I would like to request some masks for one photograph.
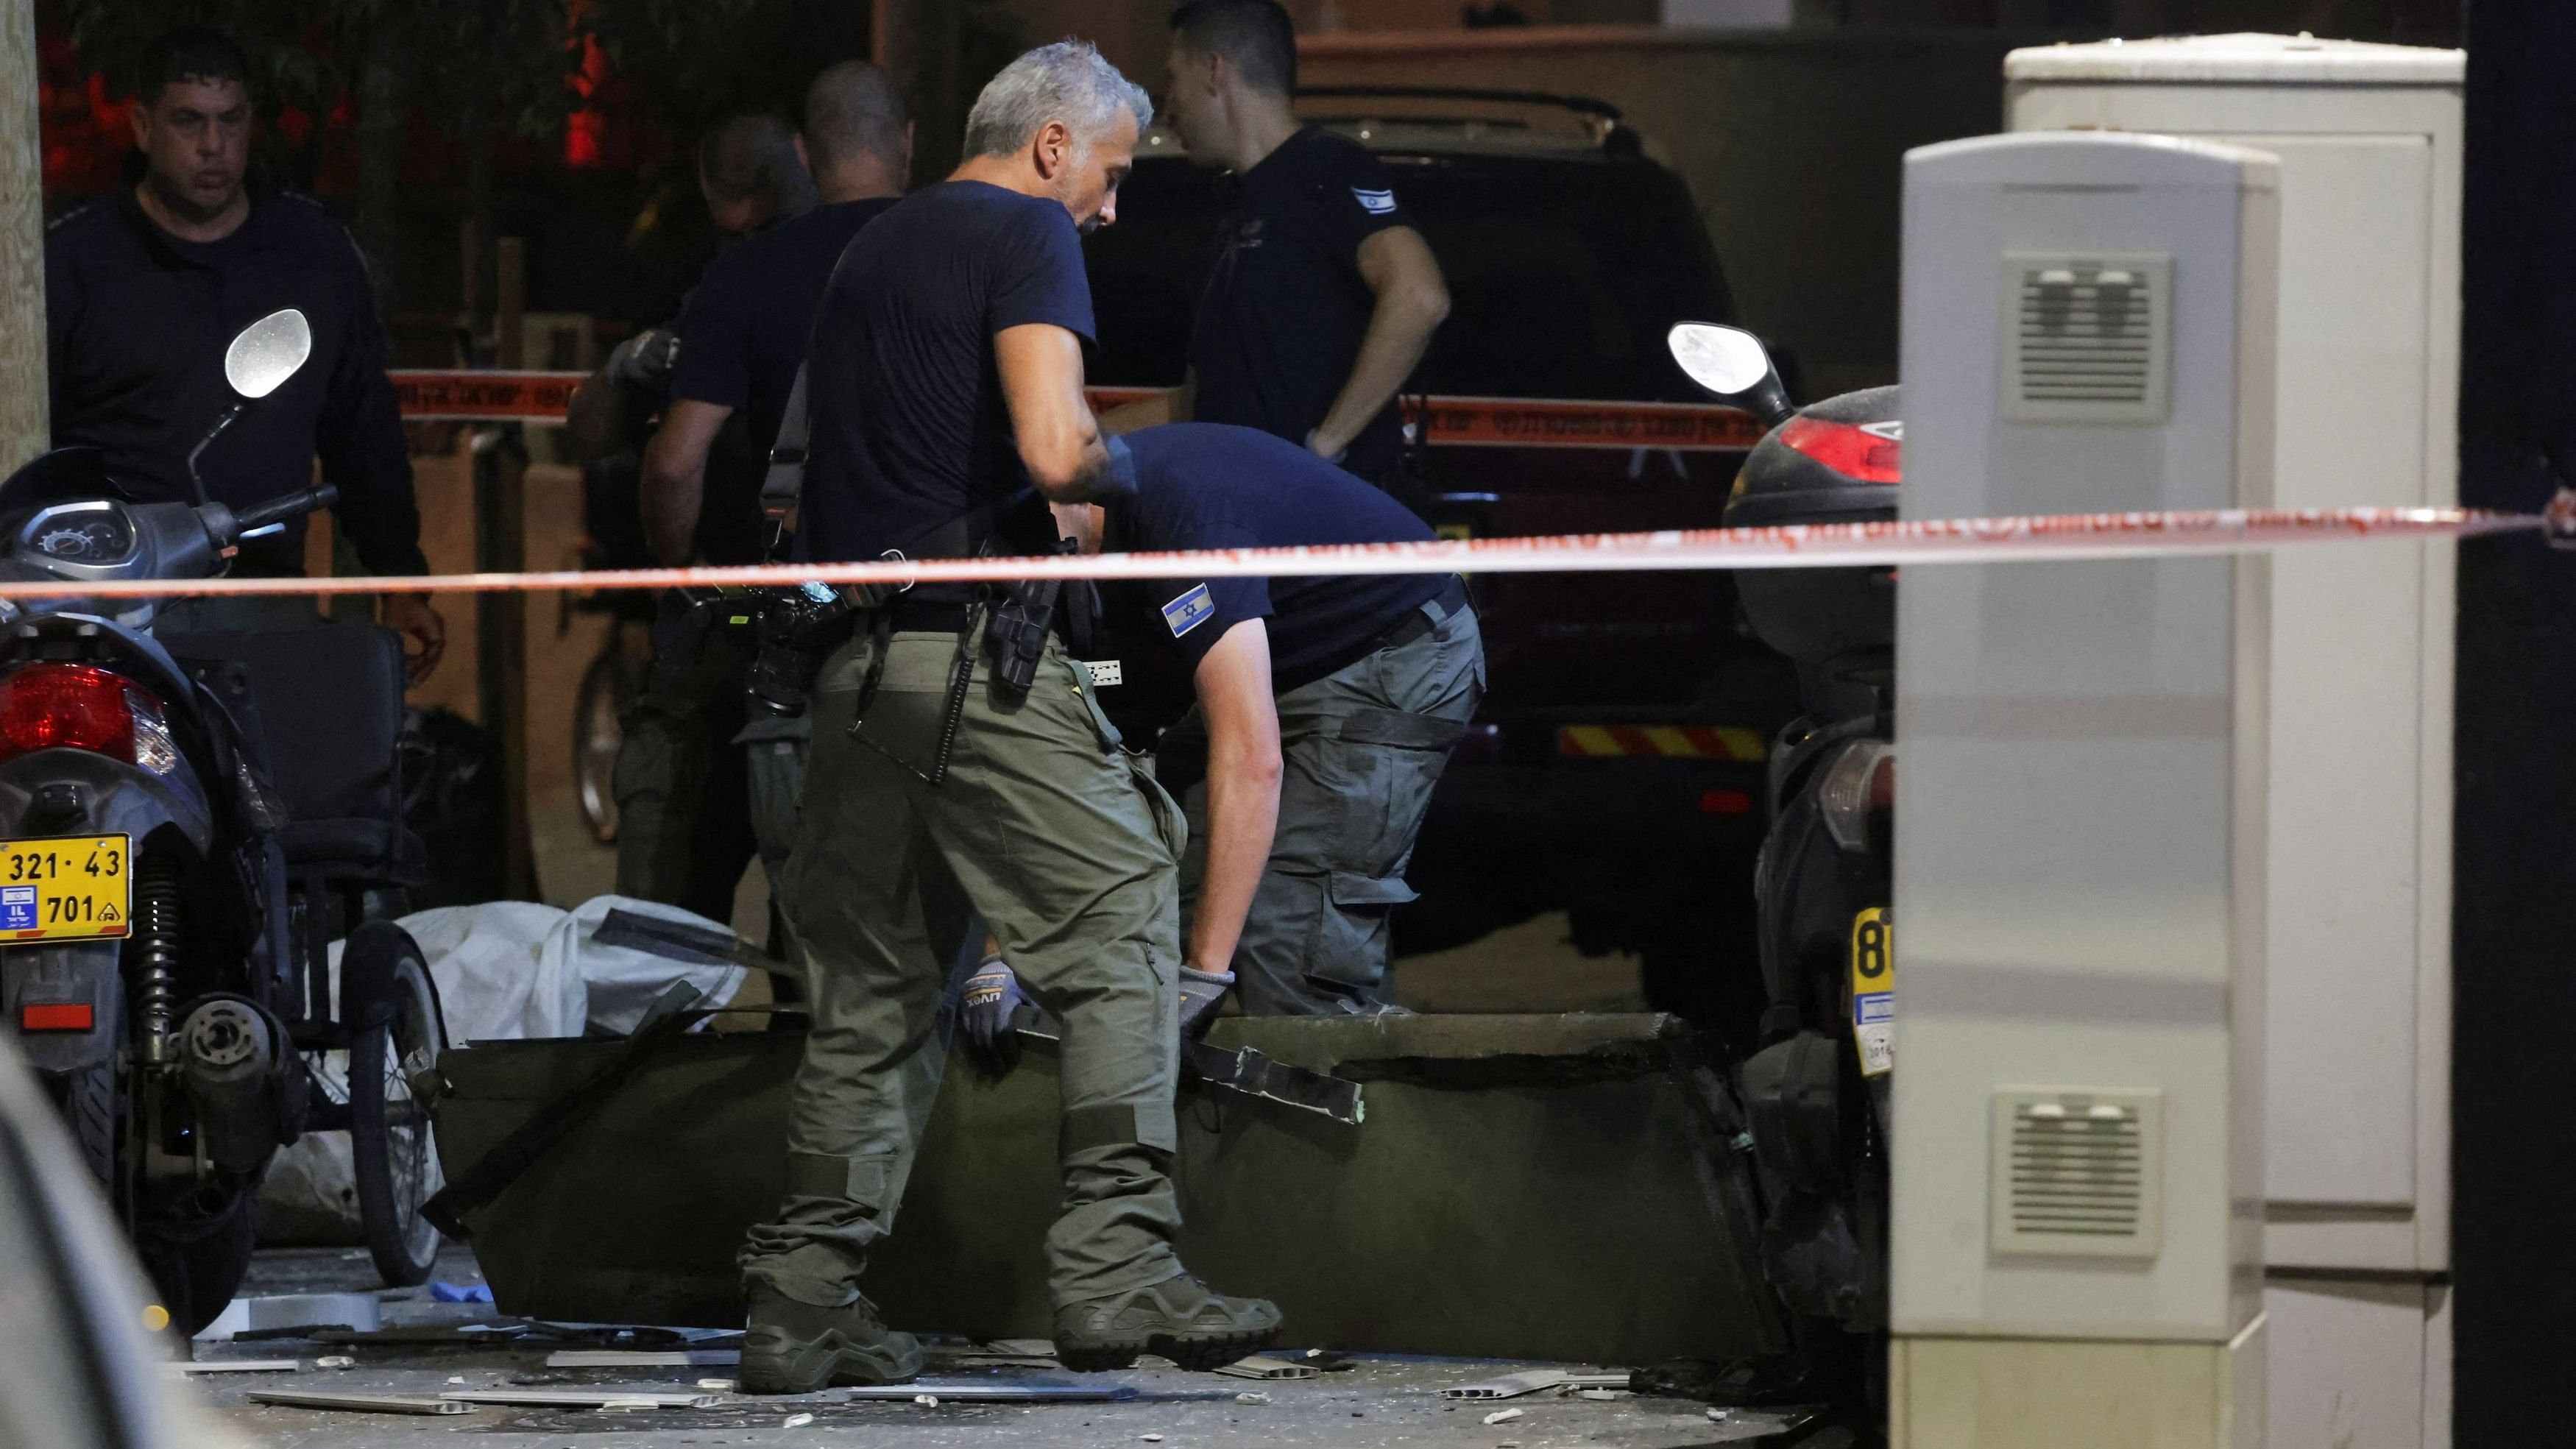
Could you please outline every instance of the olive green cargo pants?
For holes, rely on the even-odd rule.
[[[1369,1009],[1386,1002],[1392,908],[1416,897],[1403,878],[1435,786],[1483,695],[1486,670],[1475,611],[1466,607],[1409,643],[1380,650],[1328,677],[1288,690],[1276,699],[1283,761],[1277,828],[1264,876],[1256,889],[1233,960],[1238,998],[1247,1015],[1317,1015]],[[1202,780],[1185,791],[1190,835],[1181,870],[1184,911],[1194,909],[1205,867],[1205,728],[1195,710],[1163,742],[1176,777]]]
[[[1076,666],[1051,642],[1024,700],[993,690],[977,638],[973,679],[945,778],[930,785],[959,643],[952,634],[896,633],[858,739],[849,730],[874,643],[864,629],[821,670],[797,843],[785,869],[787,923],[806,964],[813,1021],[790,1099],[788,1192],[776,1219],[751,1229],[741,1260],[746,1277],[809,1303],[840,1304],[854,1290],[869,1247],[890,1232],[947,1054],[933,1027],[970,910],[985,918],[1029,995],[1061,1020],[1063,1210],[1046,1237],[1050,1294],[1059,1305],[1157,1283],[1182,1272],[1171,1246],[1180,1218],[1168,1167],[1176,1144],[1177,857],[1184,831],[1179,810],[1140,763],[1125,756]]]

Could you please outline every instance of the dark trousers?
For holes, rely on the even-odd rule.
[[[1231,964],[1243,1010],[1250,1015],[1326,1015],[1387,1005],[1392,910],[1416,897],[1403,875],[1448,755],[1483,699],[1484,661],[1477,616],[1463,608],[1417,639],[1373,654],[1329,676],[1288,691],[1276,699],[1283,760],[1277,825],[1267,866],[1249,909]],[[1164,759],[1174,775],[1199,781],[1184,793],[1190,836],[1179,867],[1184,918],[1195,909],[1206,869],[1205,725],[1195,708],[1163,740]]]
[[[740,877],[756,855],[745,746],[734,742],[745,721],[745,674],[751,654],[746,637],[737,631],[712,626],[675,648],[658,651],[641,695],[622,718],[622,740],[612,779],[618,810],[618,894],[674,905],[719,922],[730,922]]]

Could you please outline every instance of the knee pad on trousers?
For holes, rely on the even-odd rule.
[[[1065,1110],[1060,1126],[1060,1160],[1068,1162],[1078,1154],[1104,1149],[1137,1145],[1167,1158],[1177,1151],[1177,1127],[1171,1103],[1121,1103],[1081,1106]]]
[[[790,1152],[787,1159],[787,1192],[789,1196],[849,1201],[881,1216],[888,1207],[893,1170],[892,1155],[845,1157],[823,1154]]]

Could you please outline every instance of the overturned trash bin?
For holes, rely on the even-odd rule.
[[[1282,1100],[1192,1080],[1180,1102],[1184,1256],[1196,1273],[1279,1302],[1292,1339],[1360,1350],[1609,1362],[1737,1358],[1781,1347],[1779,1317],[1757,1269],[1749,1163],[1733,1146],[1742,1126],[1722,1071],[1674,1018],[1640,1014],[1224,1019],[1201,1056],[1270,1064],[1256,1079],[1309,1078]],[[785,1098],[803,1040],[796,1033],[709,1035],[648,1027],[631,1040],[484,1043],[442,1057],[436,1134],[450,1183],[472,1181],[485,1158],[509,1159],[460,1215],[502,1312],[551,1319],[731,1326],[743,1320],[734,1256],[747,1227],[772,1212],[783,1188]],[[1055,1063],[1042,1042],[998,1085],[951,1071],[889,1240],[869,1266],[867,1289],[895,1325],[991,1338],[1045,1336],[1051,1329],[1040,1243],[1058,1204]],[[1297,1102],[1318,1073],[1359,1085],[1363,1124]]]

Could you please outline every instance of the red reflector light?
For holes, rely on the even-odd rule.
[[[1857,482],[1893,484],[1901,482],[1901,443],[1896,439],[1879,435],[1859,425],[1801,416],[1788,421],[1778,434],[1782,444]]]
[[[21,1008],[20,1027],[21,1032],[54,1032],[59,1031],[88,1032],[94,1028],[94,1009],[89,1003],[24,1003]]]
[[[55,662],[29,663],[0,681],[0,760],[48,748],[81,749],[132,761],[134,721],[125,680],[112,672],[87,665]]]
[[[1753,810],[1753,800],[1749,793],[1741,790],[1713,787],[1704,790],[1699,800],[1699,812],[1705,815],[1728,816],[1740,816],[1748,814]]]

